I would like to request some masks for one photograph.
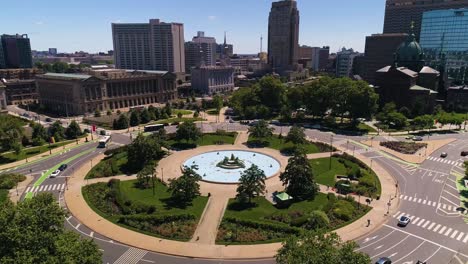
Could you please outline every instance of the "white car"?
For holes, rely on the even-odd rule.
[[[403,216],[399,219],[398,224],[399,226],[406,227],[411,221],[411,219],[409,217]]]
[[[54,178],[58,176],[59,175],[61,171],[59,170],[57,170],[53,172],[50,176],[50,178]]]

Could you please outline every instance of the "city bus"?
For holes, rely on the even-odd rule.
[[[106,148],[111,139],[111,137],[109,136],[102,136],[104,137],[100,137],[99,142],[98,148]]]
[[[144,132],[156,132],[162,129],[164,129],[164,125],[162,124],[156,124],[154,125],[149,125],[144,127]]]

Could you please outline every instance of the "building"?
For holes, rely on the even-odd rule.
[[[320,54],[321,48],[317,47],[301,46],[299,48],[299,55],[298,60],[300,64],[302,64],[304,68],[309,68],[316,72],[319,71],[320,61]]]
[[[447,95],[446,106],[448,110],[462,112],[462,111],[467,112],[468,110],[468,86],[464,85],[462,86],[456,86],[448,88],[447,93]]]
[[[236,55],[232,56],[229,60],[230,61],[230,65],[234,68],[236,76],[237,75],[241,75],[260,74],[267,70],[267,65],[264,60],[263,60],[258,56],[260,55],[238,54],[240,55]]]
[[[180,23],[166,23],[162,22],[158,19],[152,19],[147,23],[137,23],[131,24],[113,23],[112,28],[114,51],[114,59],[117,69],[123,69],[151,70],[166,71],[177,73],[185,72],[184,26]]]
[[[228,59],[229,58],[234,55],[233,45],[227,43],[227,39],[226,32],[224,34],[224,42],[221,44],[217,44],[216,53],[216,59],[222,63],[222,64],[226,64],[226,63]]]
[[[6,98],[6,93],[5,89],[6,87],[2,84],[4,83],[0,82],[0,110],[2,110],[6,109],[7,105]]]
[[[439,86],[439,81],[442,75],[437,71],[424,65],[424,60],[421,59],[423,53],[421,48],[415,38],[415,34],[411,34],[406,39],[398,48],[395,55],[395,60],[393,64],[385,67],[377,71],[376,78],[377,90],[379,94],[380,105],[383,106],[388,103],[394,102],[398,109],[405,107],[411,110],[414,115],[418,115],[426,113],[432,113],[438,96],[437,90]]]
[[[191,68],[204,65],[207,66],[216,66],[216,58],[217,46],[216,39],[212,37],[205,36],[204,32],[197,32],[197,36],[193,37],[192,41],[185,43],[186,73],[190,73]]]
[[[4,84],[5,89],[6,103],[9,105],[24,105],[38,103],[38,94],[36,86],[34,79],[2,79],[0,82]]]
[[[423,13],[427,11],[448,9],[463,8],[468,7],[468,0],[387,0],[386,3],[384,26],[383,33],[398,33],[411,32],[412,23],[414,26],[414,31],[418,41],[420,32]]]
[[[57,53],[57,48],[49,48],[49,53],[48,51],[49,55],[54,56],[56,56],[58,52]]]
[[[273,2],[269,16],[268,41],[268,62],[272,69],[274,71],[284,75],[284,73],[296,70],[297,63],[299,56],[299,12],[296,0],[282,0],[284,1]]]
[[[353,74],[353,65],[355,57],[364,55],[362,53],[356,52],[352,49],[341,48],[343,49],[341,51],[337,53],[336,62],[336,73],[335,73],[337,77],[351,77]]]
[[[44,106],[49,111],[69,115],[80,115],[93,112],[96,110],[105,111],[111,109],[119,109],[137,106],[168,102],[177,98],[176,80],[176,76],[172,73],[165,71],[112,70],[103,70],[101,71],[90,71],[89,74],[67,74],[47,73],[43,75],[38,75],[36,81],[40,97],[40,104]]]
[[[25,34],[21,35],[17,34],[15,35],[2,35],[1,40],[3,53],[4,67],[2,68],[33,68],[32,59],[32,54],[29,37]]]
[[[213,95],[219,93],[223,93],[230,92],[234,90],[234,68],[231,66],[200,66],[192,69],[192,89],[197,91],[202,94],[207,95]]]
[[[6,68],[6,64],[4,56],[3,45],[1,39],[0,40],[0,69],[2,69]]]
[[[408,34],[402,33],[394,33],[392,34],[374,34],[366,37],[364,64],[364,70],[361,76],[363,79],[371,84],[375,84],[376,78],[375,79],[376,71],[388,65],[392,65],[395,59],[394,56],[397,49],[404,41],[408,36]]]
[[[456,83],[460,85],[468,82],[468,51],[468,4],[466,8],[462,9],[442,10],[424,12],[423,16],[420,40],[420,44],[425,54],[425,60],[428,65],[435,67],[443,66],[449,77]]]
[[[329,60],[330,54],[330,48],[329,46],[325,46],[321,48],[319,52],[319,71],[322,72],[326,71]]]
[[[35,68],[31,68],[29,69],[0,69],[0,79],[7,79],[5,80],[14,79],[22,79],[20,80],[29,79],[34,79],[36,75],[41,74],[43,74],[42,70]]]

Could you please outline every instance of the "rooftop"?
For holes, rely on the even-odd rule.
[[[40,76],[41,78],[54,79],[59,79],[78,80],[84,80],[88,79],[92,77],[91,75],[79,74],[75,74],[57,73],[47,73]]]
[[[427,91],[432,94],[437,94],[438,92],[432,90],[427,88],[422,87],[422,86],[415,85],[411,87],[410,86],[410,90],[415,91]]]

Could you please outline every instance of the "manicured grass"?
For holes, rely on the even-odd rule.
[[[177,116],[180,112],[183,115],[189,115],[193,113],[192,111],[180,109],[174,109],[176,110],[172,110],[172,115]]]
[[[75,142],[76,141],[73,140],[69,141],[65,141],[54,144],[48,145],[43,145],[43,146],[27,148],[22,150],[19,155],[17,155],[13,152],[9,152],[5,154],[0,155],[0,164],[5,164],[15,162],[21,160],[23,160],[30,157],[44,153],[50,150],[50,149],[54,149],[62,146],[68,144]]]
[[[219,114],[219,112],[215,109],[210,109],[205,112],[209,115],[214,115],[215,116]]]
[[[132,170],[128,168],[127,163],[127,151],[122,151],[124,152],[117,153],[104,159],[91,169],[86,176],[86,179],[100,178],[121,175],[130,175],[137,172]]]
[[[264,141],[260,145],[270,148],[278,150],[285,153],[290,153],[294,149],[295,145],[290,142],[286,142],[284,138],[280,138],[275,135],[271,137],[264,140],[259,140],[253,137],[249,136],[249,141],[248,139],[247,145],[255,147],[259,141]],[[300,146],[305,150],[305,154],[321,153],[322,152],[331,151],[327,145],[318,144],[309,142],[309,143]]]
[[[186,213],[195,215],[199,219],[203,211],[208,200],[208,197],[204,197],[202,196],[198,197],[193,201],[192,205],[185,208],[180,208],[175,205],[172,205],[170,200],[171,194],[166,186],[161,183],[162,182],[157,181],[155,187],[155,196],[153,196],[153,192],[152,188],[144,189],[140,189],[135,186],[136,180],[131,181],[127,181],[121,182],[121,190],[126,196],[129,200],[134,201],[138,201],[142,203],[147,205],[151,205],[155,206],[157,211],[158,215],[162,215],[179,214]]]
[[[367,131],[367,133],[375,133],[378,131],[376,130],[372,127],[371,127],[364,123],[361,123],[357,126],[358,130],[363,131]]]
[[[0,189],[0,204],[2,204],[7,201],[8,197],[8,195],[9,191],[5,189]]]
[[[222,144],[233,145],[237,137],[237,132],[226,132],[221,134],[213,133],[209,133],[205,134],[201,137],[195,142],[189,142],[181,141],[179,142],[174,139],[168,140],[168,144],[175,149],[189,149],[194,148],[197,146],[219,145]]]
[[[331,158],[332,166],[330,171],[330,158],[323,158],[311,160],[309,161],[313,169],[314,175],[317,183],[328,186],[333,187],[335,184],[335,175],[346,175],[346,169],[343,164],[339,162],[338,158],[333,157]]]
[[[144,189],[137,187],[135,179],[131,181],[119,182],[111,186],[107,183],[99,183],[83,187],[82,192],[84,198],[90,207],[97,213],[104,218],[116,224],[134,231],[153,236],[182,241],[187,241],[191,238],[208,200],[208,197],[198,197],[193,200],[191,204],[182,207],[177,203],[173,202],[167,187],[162,183],[156,180],[155,187],[155,195],[152,188]]]
[[[158,124],[166,124],[164,123],[170,124],[174,123],[189,122],[202,121],[205,119],[199,118],[171,118],[167,119],[164,119],[156,121],[153,121],[145,125]]]

